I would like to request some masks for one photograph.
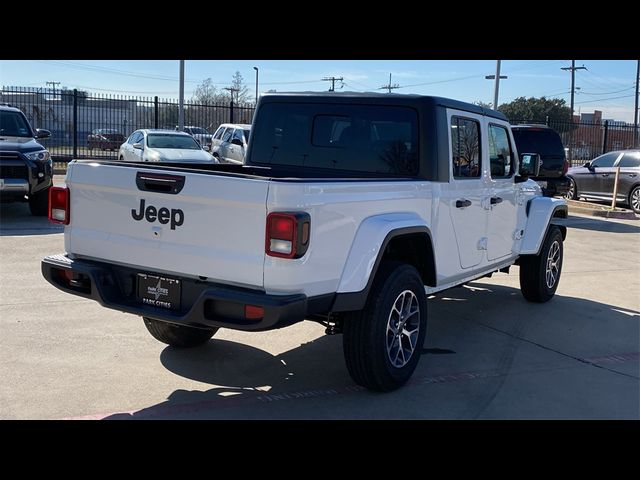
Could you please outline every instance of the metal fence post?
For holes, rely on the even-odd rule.
[[[602,154],[606,153],[607,149],[606,150],[608,139],[608,124],[609,124],[608,120],[605,120],[604,125],[603,145],[602,150]]]
[[[232,99],[231,98],[230,105],[230,123],[234,123],[234,103]]]
[[[77,123],[78,103],[78,92],[76,88],[73,91],[73,159],[76,159],[78,155],[77,148],[77,139],[78,127]]]
[[[154,128],[158,130],[159,120],[159,111],[158,96],[154,96]]]

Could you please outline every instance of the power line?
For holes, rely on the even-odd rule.
[[[635,85],[627,88],[611,92],[593,93],[581,91],[579,93],[582,95],[607,95],[619,93],[630,90],[635,89]]]
[[[335,90],[335,82],[338,81],[343,82],[343,77],[336,77],[330,76],[332,77],[326,77],[322,78],[322,81],[330,81],[333,83],[332,84],[329,90],[330,92],[334,92]],[[344,84],[342,82],[342,86],[340,87],[341,89]]]
[[[629,98],[634,96],[636,95],[624,95],[626,96],[621,96],[605,98],[592,100],[577,102],[575,103],[578,104],[591,103],[598,102],[602,102],[610,100],[625,98]]]
[[[397,88],[406,88],[420,86],[424,86],[445,83],[452,82],[469,79],[482,77],[482,75],[480,74],[474,74],[476,75],[472,75],[463,77],[459,77],[451,79],[437,81],[422,83],[400,86]]]

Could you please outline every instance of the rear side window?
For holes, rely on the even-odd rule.
[[[640,152],[636,152],[634,153],[626,153],[622,158],[619,164],[620,167],[640,167]]]
[[[408,107],[360,105],[268,103],[259,109],[259,119],[253,128],[253,142],[250,163],[307,167],[400,176],[412,176],[418,174],[418,123],[416,111]]]
[[[227,128],[223,136],[222,137],[222,141],[225,142],[229,142],[233,133],[234,129],[232,128]]]
[[[489,125],[489,151],[491,174],[491,178],[503,177],[507,177],[511,175],[513,162],[513,155],[509,140],[508,134],[506,128],[495,125]]]
[[[453,174],[455,178],[477,178],[481,176],[480,153],[479,133],[480,127],[477,121],[461,117],[453,116],[451,119],[451,135]]]

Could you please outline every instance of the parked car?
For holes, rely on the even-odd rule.
[[[95,129],[87,138],[87,146],[89,150],[96,148],[103,150],[117,150],[126,139],[124,135],[114,129]]]
[[[17,108],[4,104],[0,104],[0,198],[2,202],[28,201],[31,214],[35,216],[47,216],[49,191],[53,183],[53,165],[49,151],[37,141],[51,136],[50,131],[42,129],[33,129],[23,112]]]
[[[250,135],[251,128],[251,124],[221,124],[213,135],[211,153],[223,163],[243,164],[245,159],[246,151]]]
[[[185,126],[183,130],[186,134],[187,133],[196,139],[201,146],[207,151],[211,151],[211,147],[212,139],[213,135],[207,130],[203,128],[194,126]],[[179,130],[179,126],[176,126],[175,130]]]
[[[544,196],[566,195],[570,184],[566,174],[570,166],[566,158],[565,149],[559,134],[553,129],[545,125],[529,124],[511,125],[518,153],[540,153],[542,163],[539,177],[532,178],[541,186]]]
[[[198,163],[202,162],[219,163],[210,153],[206,152],[192,136],[186,133],[167,130],[141,129],[133,132],[124,144],[120,146],[118,157],[122,161],[145,162],[159,162]]]
[[[583,166],[570,168],[567,175],[570,182],[569,190],[565,196],[568,200],[581,198],[603,200],[612,200],[617,166],[620,167],[619,181],[616,201],[630,206],[634,212],[640,214],[640,149],[632,150],[608,152],[596,158],[590,162],[586,162]]]

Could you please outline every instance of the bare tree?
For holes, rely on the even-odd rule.
[[[234,99],[237,103],[248,103],[252,96],[250,95],[248,87],[244,83],[243,77],[239,71],[236,71],[233,77],[231,88],[232,88],[235,94]]]

